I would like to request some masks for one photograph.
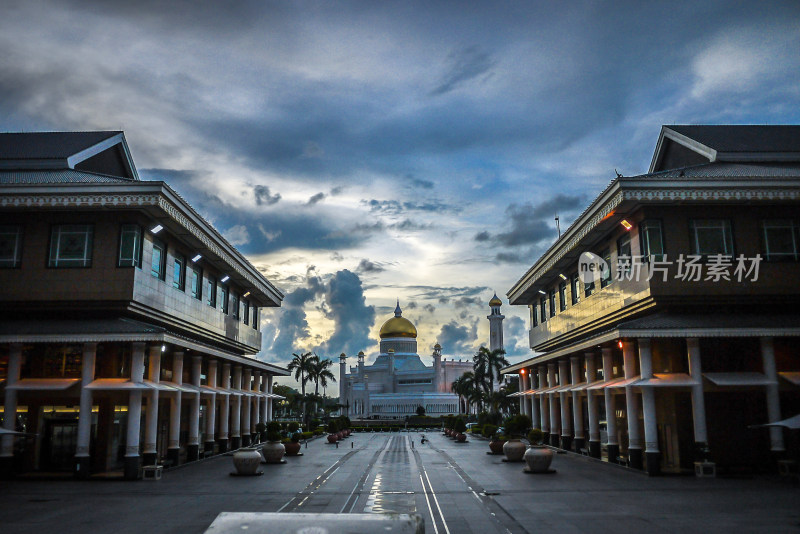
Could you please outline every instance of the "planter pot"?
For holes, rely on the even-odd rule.
[[[339,440],[340,440],[344,439],[344,435],[343,431],[340,431],[336,434]]]
[[[336,434],[329,434],[327,437],[328,442],[332,444],[337,442],[338,440],[338,438]]]
[[[503,446],[505,443],[505,441],[496,440],[494,441],[490,441],[489,446],[492,454],[503,454]]]
[[[301,448],[301,442],[291,442],[284,445],[286,455],[291,456],[295,456],[300,452]]]
[[[528,471],[534,473],[546,473],[550,472],[550,467],[553,457],[553,451],[540,445],[534,445],[526,451],[524,455],[524,459],[527,464]]]
[[[261,453],[255,448],[238,449],[233,455],[233,460],[234,466],[238,475],[255,475],[262,459]]]
[[[522,462],[527,446],[518,439],[511,439],[503,445],[503,452],[505,455],[508,462]]]
[[[457,442],[462,443],[466,442],[466,435],[462,433],[459,433],[455,438]]]
[[[285,448],[283,444],[279,442],[268,442],[261,446],[261,451],[265,462],[269,464],[272,463],[280,463],[285,453]]]

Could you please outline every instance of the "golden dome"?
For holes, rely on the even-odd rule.
[[[409,320],[404,318],[401,316],[402,312],[398,303],[395,312],[395,316],[384,323],[380,330],[380,338],[382,339],[387,338],[400,337],[417,338],[417,331],[414,325]]]
[[[393,317],[384,323],[380,330],[380,338],[404,337],[415,338],[417,337],[417,332],[415,327],[409,320],[402,317]]]
[[[497,297],[496,292],[493,297],[489,302],[489,305],[494,307],[496,306],[500,306],[502,305],[502,301]]]

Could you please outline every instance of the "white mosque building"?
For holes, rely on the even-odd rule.
[[[442,348],[437,342],[433,351],[433,366],[425,366],[417,352],[417,331],[414,325],[404,317],[398,301],[393,317],[386,321],[380,329],[380,353],[372,365],[366,365],[363,351],[357,355],[357,366],[351,366],[348,374],[345,354],[340,355],[340,404],[344,405],[343,413],[355,418],[401,419],[414,414],[421,405],[427,415],[434,416],[459,413],[458,396],[451,392],[451,384],[465,373],[473,370],[472,356],[462,359],[442,358]],[[490,324],[490,349],[503,348],[502,321],[504,317],[500,312],[501,301],[495,294],[489,304],[492,312],[488,317]]]

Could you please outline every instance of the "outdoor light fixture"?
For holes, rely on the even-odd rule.
[[[249,291],[247,291],[243,296],[244,298],[245,296],[245,298],[249,296],[251,292]]]
[[[159,224],[158,224],[150,230],[153,234],[157,234],[159,232],[163,229],[163,226]]]
[[[631,223],[624,219],[619,223],[625,228],[626,232],[627,231],[631,230],[633,226],[632,225]]]
[[[166,348],[166,346],[164,345],[162,345],[161,350],[161,352],[165,352]]]
[[[540,289],[540,290],[537,291],[542,295],[546,295],[546,292]]]
[[[219,281],[222,283],[224,283],[228,281],[230,276],[226,275]]]
[[[200,254],[198,254],[192,258],[192,262],[196,262],[200,260],[202,257],[202,255]]]
[[[567,275],[566,277],[563,273],[559,273],[559,276],[561,279],[566,281],[567,279]]]
[[[521,372],[519,373],[524,375],[525,373],[525,369],[521,369],[520,371]]]
[[[618,346],[621,350],[623,347],[623,342],[624,341],[620,340],[618,342]]]

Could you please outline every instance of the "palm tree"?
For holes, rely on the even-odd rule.
[[[487,392],[494,392],[494,380],[495,374],[500,380],[500,371],[502,367],[510,365],[504,356],[506,352],[502,349],[496,349],[491,351],[482,345],[473,358],[475,365],[476,375],[480,374],[482,381]]]
[[[333,361],[329,359],[320,359],[316,354],[312,357],[312,361],[309,372],[309,379],[315,383],[315,389],[314,394],[318,397],[318,390],[321,383],[323,388],[326,388],[328,384],[328,380],[335,381],[337,380],[329,369],[333,366]],[[315,413],[317,408],[315,401]]]
[[[307,352],[302,354],[293,353],[293,358],[286,368],[290,371],[294,371],[294,379],[300,381],[302,390],[303,406],[303,419],[307,418],[306,409],[306,398],[305,388],[306,384],[309,380],[309,375],[312,370],[314,356],[311,352]]]
[[[451,385],[451,391],[458,395],[459,403],[459,414],[461,414],[462,402],[462,397],[467,397],[467,390],[468,386],[467,383],[468,379],[467,374],[474,374],[470,372],[466,373],[454,381]]]
[[[459,414],[461,407],[461,397],[464,397],[466,405],[465,413],[469,413],[471,405],[481,401],[478,395],[480,392],[479,381],[474,372],[466,372],[451,385],[451,390],[459,396]]]

